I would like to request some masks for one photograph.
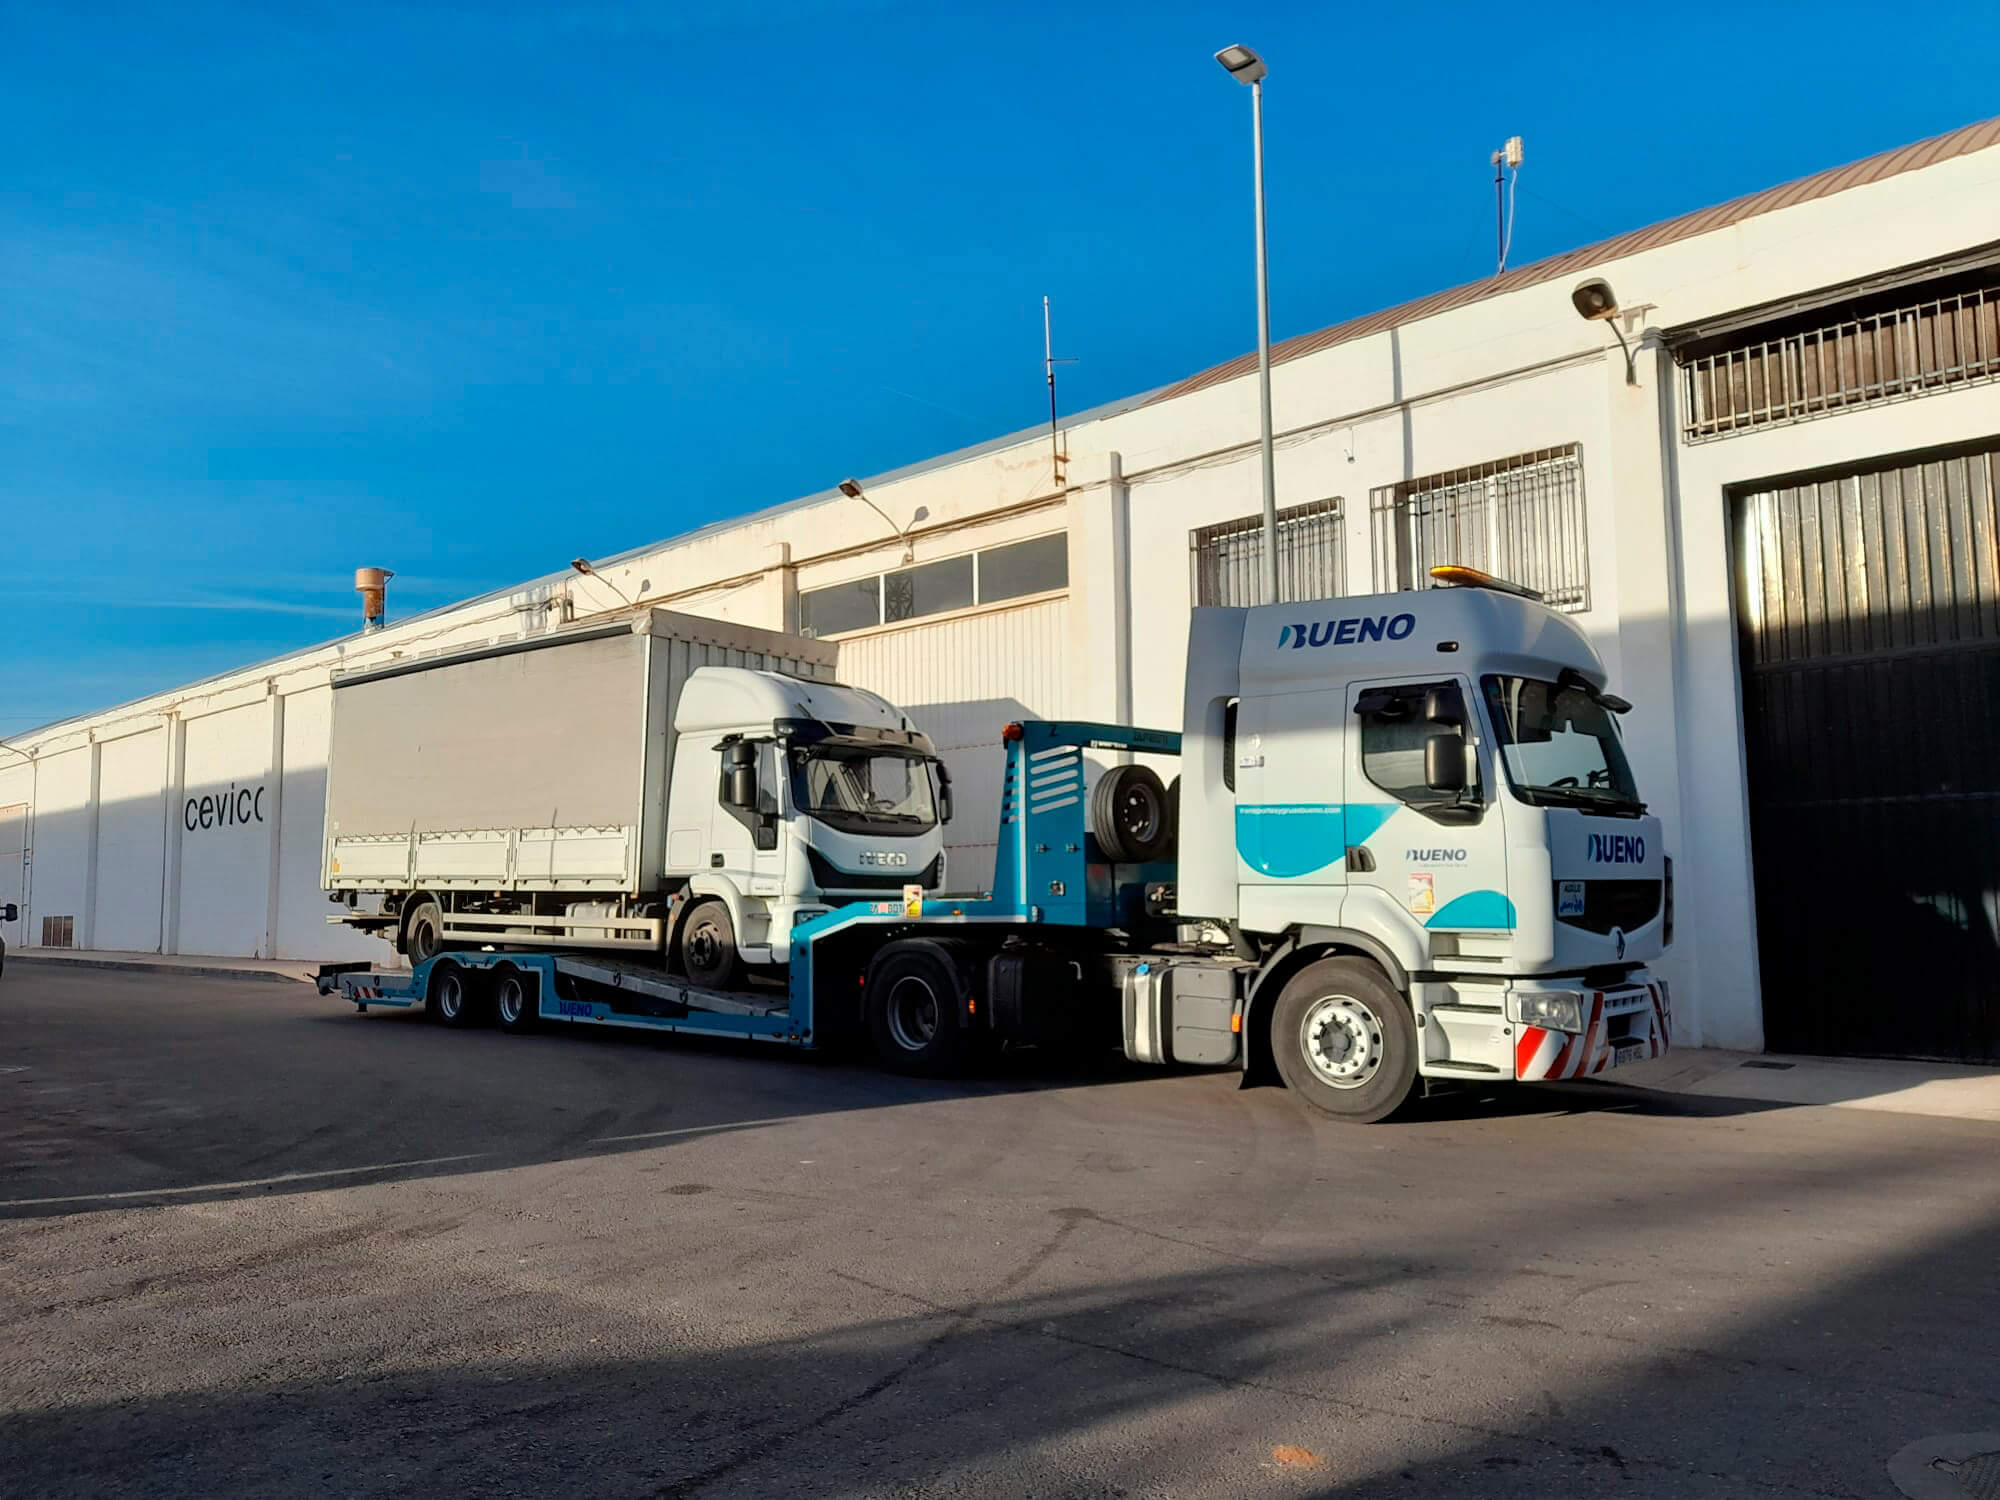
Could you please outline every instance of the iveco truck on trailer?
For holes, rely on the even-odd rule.
[[[453,947],[552,947],[674,959],[693,980],[725,988],[788,959],[794,927],[834,906],[911,884],[934,890],[943,878],[942,822],[949,817],[949,778],[925,737],[884,698],[834,682],[835,645],[654,609],[629,618],[335,674],[322,883],[348,910],[334,919],[387,937],[417,965]]]
[[[1380,1120],[1422,1087],[1581,1077],[1665,1051],[1671,1023],[1667,987],[1647,969],[1672,937],[1671,865],[1631,776],[1603,666],[1579,628],[1523,591],[1464,569],[1439,569],[1431,591],[1303,604],[1193,611],[1181,732],[1025,721],[1002,731],[1006,761],[994,890],[977,896],[928,896],[919,888],[819,914],[793,930],[785,989],[716,989],[609,962],[550,954],[446,954],[403,976],[329,969],[320,985],[360,1005],[424,1003],[439,1018],[463,1024],[485,1004],[508,1031],[556,1020],[754,1037],[807,1047],[862,1032],[892,1068],[947,1073],[988,1045],[1104,1035],[1136,1060],[1272,1070],[1309,1105],[1338,1119]],[[1137,757],[1180,756],[1177,797]],[[1119,758],[1089,785],[1090,755]]]

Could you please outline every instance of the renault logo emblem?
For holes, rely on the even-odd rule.
[[[1612,934],[1615,941],[1617,959],[1622,960],[1625,956],[1627,947],[1626,938],[1621,928],[1614,928]]]

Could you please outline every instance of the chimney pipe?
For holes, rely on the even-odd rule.
[[[386,582],[395,575],[391,571],[376,567],[361,567],[356,570],[354,588],[362,595],[364,633],[376,631],[384,626],[386,612]]]

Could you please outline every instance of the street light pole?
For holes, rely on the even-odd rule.
[[[1262,81],[1268,72],[1262,59],[1248,47],[1236,45],[1218,51],[1216,58],[1226,71],[1251,87],[1253,123],[1253,183],[1261,433],[1263,536],[1261,576],[1263,603],[1278,603],[1277,525],[1270,356],[1268,270],[1264,184]]]

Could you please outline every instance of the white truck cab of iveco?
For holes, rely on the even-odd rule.
[[[770,671],[710,666],[688,677],[673,722],[678,740],[668,812],[665,870],[670,881],[685,881],[690,897],[722,897],[734,933],[719,932],[715,912],[695,915],[680,936],[690,977],[714,981],[717,940],[736,942],[749,963],[788,962],[791,929],[837,906],[915,885],[937,891],[944,881],[943,823],[950,814],[950,784],[928,741],[893,704],[866,690],[843,685],[801,682]]]
[[[1346,954],[1368,961],[1406,999],[1417,1029],[1417,1072],[1432,1079],[1572,1078],[1664,1051],[1670,1017],[1665,987],[1646,970],[1670,941],[1673,894],[1659,823],[1640,800],[1616,724],[1629,705],[1607,692],[1605,669],[1581,628],[1524,591],[1466,569],[1437,569],[1438,587],[1419,592],[1262,607],[1195,610],[1187,663],[1177,879],[1178,911],[1226,925],[1259,953]],[[1278,999],[1271,1045],[1289,1081],[1348,1113],[1345,1070],[1380,1054],[1381,1001],[1307,983]]]

